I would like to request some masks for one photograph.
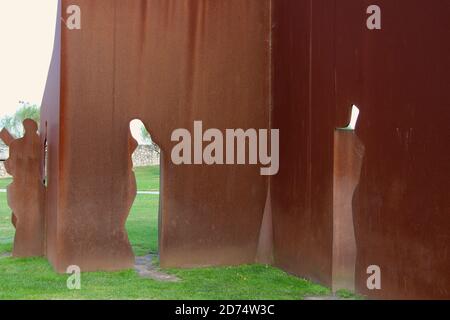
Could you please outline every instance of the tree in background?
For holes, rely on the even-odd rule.
[[[153,150],[158,154],[160,154],[160,149],[158,145],[152,141],[151,137],[149,133],[146,129],[145,126],[142,126],[141,129],[141,136],[144,141],[149,145],[151,145]]]
[[[22,123],[25,119],[31,119],[35,121],[39,124],[40,120],[40,107],[36,105],[32,105],[27,102],[19,101],[20,106],[13,116],[5,116],[0,119],[0,129],[5,128],[13,135],[17,138],[18,137],[22,137],[24,131]]]

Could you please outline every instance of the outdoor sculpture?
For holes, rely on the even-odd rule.
[[[354,194],[360,179],[361,169],[364,153],[364,147],[353,130],[337,129],[335,133],[334,171],[333,196],[333,279],[332,287],[335,291],[343,289],[355,291],[355,272],[357,256],[357,247],[355,237],[353,203]]]
[[[117,240],[126,235],[122,228],[130,202],[129,192],[130,184],[129,125],[131,120],[140,118],[162,151],[161,168],[159,239],[160,262],[162,267],[187,267],[251,263],[255,261],[267,195],[267,178],[261,175],[259,166],[230,165],[226,166],[177,166],[171,161],[170,152],[176,143],[171,141],[171,133],[178,128],[190,128],[196,119],[202,120],[205,127],[218,129],[241,128],[269,129],[269,87],[270,79],[267,37],[270,31],[269,16],[270,0],[228,1],[184,1],[149,0],[145,1],[78,0],[71,2],[62,0],[62,13],[71,5],[79,5],[82,21],[80,30],[67,29],[58,16],[54,52],[42,106],[41,126],[48,128],[47,139],[49,150],[49,180],[47,192],[47,257],[58,272],[65,272],[69,265],[78,265],[82,271],[115,270],[129,267],[132,262],[124,245]],[[208,43],[208,49],[193,48],[195,42],[202,47]]]
[[[45,211],[46,229],[44,233],[41,220],[32,222],[42,232],[32,253],[20,248],[30,241],[20,232],[22,208],[32,204],[18,189],[30,186],[16,170],[18,149],[5,132],[2,139],[13,147],[9,169],[16,177],[9,201],[17,217],[16,254],[42,254],[42,236],[47,240],[45,253],[57,272],[65,272],[68,265],[79,265],[82,271],[113,270],[130,267],[134,261],[124,226],[136,189],[130,159],[135,143],[129,136],[130,119],[141,119],[161,149],[161,181],[159,237],[161,267],[189,267],[264,262],[331,287],[352,287],[372,297],[450,297],[449,242],[448,152],[444,139],[448,133],[448,79],[450,44],[447,40],[450,21],[446,16],[448,0],[435,1],[437,17],[424,12],[419,0],[406,7],[399,1],[378,0],[379,6],[388,14],[381,30],[367,29],[367,1],[298,0],[294,1],[246,0],[239,1],[101,0],[65,0],[60,2],[64,11],[70,4],[79,6],[83,21],[79,30],[60,25],[62,14],[58,13],[54,52],[42,106],[41,126],[49,145],[48,182]],[[177,166],[170,160],[171,132],[200,120],[209,128],[280,129],[280,166],[277,176],[263,177],[255,166]],[[30,175],[36,202],[34,212],[40,217],[42,189],[35,150],[23,149],[30,162],[23,169]],[[355,102],[364,114],[355,133],[334,132],[348,116],[348,107]],[[368,266],[378,265],[383,273],[382,290],[366,288]],[[409,22],[405,25],[393,23],[397,14]],[[32,138],[37,153],[37,138],[28,132],[25,142]],[[355,270],[355,241],[357,249]]]
[[[131,268],[134,264],[134,255],[128,237],[125,225],[137,193],[136,179],[133,169],[132,155],[138,145],[136,140],[132,136],[130,131],[128,131],[128,151],[127,149],[128,161],[127,168],[125,172],[126,176],[126,183],[123,183],[120,188],[116,188],[117,192],[113,200],[114,202],[112,207],[116,209],[113,212],[117,214],[110,223],[115,224],[110,246],[111,250],[111,259],[110,264],[112,269]]]
[[[13,182],[7,187],[8,200],[8,204],[12,210],[12,222],[16,229],[13,252],[13,256],[18,257],[26,257],[41,256],[45,255],[44,248],[45,231],[44,212],[45,188],[43,184],[42,167],[42,147],[40,138],[37,132],[38,128],[37,123],[30,119],[26,119],[23,123],[25,133],[23,138],[14,139],[5,128],[1,131],[0,137],[9,148],[9,158],[4,165],[7,171],[13,178]]]
[[[333,272],[337,264],[333,257],[335,239],[334,195],[341,190],[334,190],[335,173],[334,158],[337,144],[346,140],[335,142],[335,128],[344,125],[349,117],[349,106],[355,104],[361,109],[361,115],[355,135],[364,147],[364,156],[360,164],[355,163],[347,178],[356,180],[357,167],[361,165],[358,187],[353,193],[352,210],[357,251],[355,275],[356,292],[378,298],[433,298],[448,299],[450,295],[450,200],[448,196],[450,167],[448,141],[450,90],[448,91],[450,63],[449,21],[450,6],[447,0],[436,0],[430,7],[422,0],[376,1],[384,18],[381,31],[367,28],[369,2],[361,0],[334,1],[326,0],[273,1],[273,105],[272,126],[280,129],[280,172],[271,181],[275,265],[303,277],[318,281],[331,287],[336,279]],[[371,266],[379,266],[381,271],[381,290],[366,286]],[[346,134],[351,142],[353,134]]]

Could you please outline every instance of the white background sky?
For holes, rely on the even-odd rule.
[[[18,101],[24,101],[34,104],[40,105],[42,98],[50,62],[53,47],[55,24],[56,20],[57,0],[0,0],[0,117],[13,113],[19,105]]]
[[[6,115],[12,115],[20,105],[18,101],[23,101],[40,106],[43,95],[52,53],[57,9],[57,0],[0,0],[0,119]],[[140,134],[142,123],[138,121],[132,124],[131,128],[133,135],[140,144],[144,143]]]

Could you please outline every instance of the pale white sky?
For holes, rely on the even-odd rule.
[[[19,105],[18,101],[24,101],[34,104],[40,105],[42,98],[50,62],[53,47],[55,24],[56,20],[57,0],[0,0],[0,117],[13,113]]]
[[[32,104],[41,105],[44,90],[52,53],[58,0],[0,0],[0,118],[6,115],[12,115],[20,105],[18,101],[24,101]],[[132,123],[131,128],[133,135],[140,144],[144,143],[140,135],[142,123],[137,121]]]

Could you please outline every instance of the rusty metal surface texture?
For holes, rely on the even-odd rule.
[[[354,131],[339,129],[335,131],[334,150],[334,162],[333,175],[334,177],[333,190],[333,278],[332,287],[334,291],[345,289],[355,292],[355,273],[357,253],[354,225],[353,199],[355,191],[359,183],[360,179],[361,169],[365,151],[363,145],[356,135]]]
[[[274,126],[280,128],[286,145],[282,147],[280,173],[272,182],[276,264],[300,275],[331,285],[337,265],[331,263],[333,219],[331,177],[337,174],[332,167],[332,129],[347,125],[352,104],[356,104],[362,112],[355,133],[365,149],[359,183],[353,195],[353,220],[357,247],[356,284],[357,292],[376,298],[448,298],[450,285],[449,230],[450,222],[448,188],[450,167],[448,144],[450,87],[450,41],[450,2],[436,1],[426,4],[422,1],[376,1],[381,9],[382,30],[370,30],[367,25],[369,1],[347,1],[276,1],[274,11],[275,29],[274,50]],[[367,285],[367,267],[379,266],[382,272],[382,290],[368,290]],[[314,207],[316,201],[323,202],[323,207]],[[315,175],[316,170],[322,170],[322,177]]]
[[[24,131],[24,136],[16,139],[12,137],[6,129],[1,130],[0,137],[9,148],[9,157],[5,163],[5,167],[8,173],[13,177],[13,181],[7,188],[7,200],[9,206],[12,210],[12,216],[11,220],[16,230],[14,239],[13,252],[13,257],[32,257],[44,255],[45,223],[44,215],[45,195],[45,187],[43,183],[42,176],[41,165],[42,161],[41,156],[42,147],[40,138],[37,132],[38,128],[37,123],[27,118],[23,123]]]
[[[428,3],[419,0],[407,1],[376,1],[382,11],[382,29],[374,31],[363,28],[367,15],[360,15],[369,6],[365,1],[354,1],[336,2],[336,36],[337,40],[336,55],[337,103],[338,113],[350,104],[356,104],[362,110],[356,132],[365,148],[360,182],[354,196],[354,216],[358,254],[356,272],[356,283],[358,292],[380,298],[450,298],[450,197],[448,197],[450,164],[449,142],[450,104],[450,19],[450,1],[439,0]],[[382,290],[368,290],[366,285],[367,269],[369,265],[378,265],[382,271]]]
[[[60,102],[59,117],[49,131],[59,125],[59,134],[46,137],[56,153],[50,180],[55,182],[49,189],[57,207],[48,211],[51,260],[56,269],[63,272],[69,264],[78,264],[83,270],[118,269],[131,266],[126,246],[121,248],[125,234],[121,232],[123,219],[128,213],[128,192],[123,189],[129,178],[128,132],[130,120],[141,119],[162,151],[161,175],[160,261],[162,266],[193,266],[250,263],[255,260],[267,191],[266,178],[261,176],[258,168],[242,166],[176,166],[170,161],[171,133],[176,128],[192,129],[194,120],[202,120],[205,128],[269,128],[269,1],[171,1],[161,0],[139,1],[62,1],[63,9],[72,3],[82,9],[82,29],[70,30],[62,25],[60,55],[55,58],[55,64],[60,63]],[[52,122],[55,116],[47,105],[48,110],[42,121]]]
[[[361,0],[95,0],[61,0],[54,51],[42,107],[40,137],[34,136],[36,151],[28,144],[18,153],[12,148],[11,164],[16,154],[33,153],[33,161],[42,162],[44,145],[48,145],[48,184],[45,207],[46,233],[36,243],[45,242],[45,253],[57,271],[64,272],[69,265],[79,265],[83,271],[131,268],[134,259],[124,226],[136,193],[136,183],[130,158],[136,143],[130,135],[129,121],[140,119],[162,150],[159,241],[161,267],[191,267],[261,262],[273,264],[289,272],[334,288],[349,288],[373,298],[450,298],[449,126],[450,114],[450,1],[436,0],[429,4],[419,0],[378,0],[382,23],[379,31],[367,28],[369,1]],[[177,166],[171,160],[171,133],[178,128],[192,129],[194,120],[202,120],[204,128],[280,129],[280,171],[270,179],[260,175],[259,167],[238,165],[216,166],[199,165]],[[82,28],[76,31],[59,22],[68,5],[78,5],[82,11]],[[369,290],[366,285],[368,266],[380,266],[383,284],[380,290]],[[355,131],[335,130],[347,126],[353,104],[361,110]],[[41,178],[42,164],[22,172]],[[23,194],[10,188],[9,193],[11,207]],[[39,179],[27,186],[40,195]],[[3,133],[1,138],[11,144],[18,144]],[[42,254],[42,245],[31,253]],[[13,184],[21,184],[17,174]],[[12,208],[17,214],[25,208]]]
[[[275,1],[273,10],[274,37],[273,60],[274,69],[273,78],[273,127],[280,129],[281,136],[280,155],[280,171],[271,181],[275,264],[290,272],[330,286],[332,282],[333,216],[333,191],[334,117],[333,77],[328,72],[333,68],[333,26],[326,23],[333,20],[333,7],[328,6],[329,0],[321,1]]]

